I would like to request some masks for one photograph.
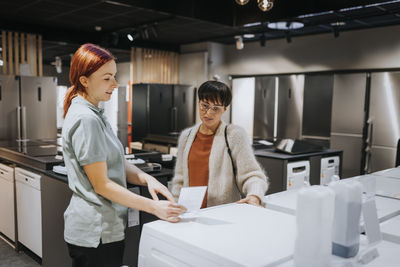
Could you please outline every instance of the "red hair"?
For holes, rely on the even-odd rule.
[[[69,78],[70,78],[71,87],[67,90],[64,102],[64,119],[66,115],[71,104],[72,99],[77,96],[78,92],[86,94],[86,90],[79,80],[81,76],[89,77],[93,73],[95,72],[106,63],[110,61],[115,59],[111,52],[99,46],[89,43],[82,45],[75,53],[71,61]]]

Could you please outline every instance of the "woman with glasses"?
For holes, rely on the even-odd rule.
[[[246,203],[259,206],[262,204],[262,199],[268,188],[267,178],[257,162],[254,155],[246,133],[243,128],[235,125],[228,125],[222,121],[221,117],[231,103],[232,97],[231,90],[226,84],[216,81],[207,81],[198,88],[199,107],[201,123],[190,128],[183,130],[178,142],[178,151],[173,182],[172,194],[178,199],[181,187],[196,186],[209,186],[201,208],[239,201],[237,203]]]

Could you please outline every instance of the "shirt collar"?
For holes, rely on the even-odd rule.
[[[104,111],[104,109],[102,108],[100,108],[94,105],[90,102],[82,97],[83,96],[78,95],[72,99],[72,103],[77,103],[82,104],[88,107],[92,110],[96,112],[98,114],[103,115]]]

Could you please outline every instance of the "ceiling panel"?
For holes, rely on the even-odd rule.
[[[143,1],[121,0],[15,0],[11,1],[0,1],[0,29],[24,32],[36,32],[43,35],[44,43],[50,43],[45,52],[50,55],[47,60],[51,60],[58,53],[64,57],[74,51],[83,42],[96,42],[118,51],[129,51],[131,46],[148,47],[170,50],[179,51],[179,45],[203,41],[210,41],[231,44],[235,42],[234,36],[246,33],[255,33],[255,38],[244,41],[259,41],[263,34],[267,39],[286,38],[286,31],[279,31],[268,29],[266,25],[270,22],[282,20],[303,22],[306,27],[296,30],[291,30],[290,34],[295,37],[313,34],[332,33],[336,30],[342,31],[400,24],[400,1],[387,1],[359,0],[355,1],[341,0],[304,0],[300,1],[286,0],[275,0],[275,7],[270,11],[264,13],[257,8],[256,0],[251,0],[246,6],[239,6],[232,0],[149,0]],[[135,42],[129,42],[126,37],[127,33],[135,34]],[[243,25],[258,21],[259,25],[248,27]],[[96,31],[94,26],[101,26],[101,31]],[[338,22],[344,22],[342,26],[334,26]],[[58,45],[60,42],[68,45]]]

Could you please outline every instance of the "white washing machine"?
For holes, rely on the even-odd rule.
[[[42,256],[42,239],[41,206],[40,175],[21,168],[15,168],[16,191],[17,211],[18,241],[28,248],[41,258]]]
[[[326,157],[321,159],[321,166],[320,181],[320,185],[326,185],[330,183],[333,175],[339,175],[339,167],[340,163],[339,156],[334,156],[332,157]]]
[[[14,242],[16,241],[15,228],[15,197],[14,182],[15,184],[14,175],[14,169],[11,167],[4,164],[0,164],[0,232],[12,241]],[[13,246],[11,243],[7,242],[8,243]]]
[[[308,160],[304,161],[291,162],[287,164],[287,177],[286,190],[290,190],[302,187],[307,184],[309,184],[310,172],[310,164]]]

